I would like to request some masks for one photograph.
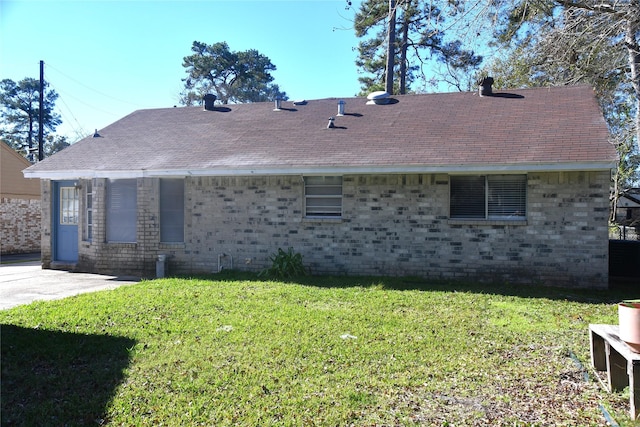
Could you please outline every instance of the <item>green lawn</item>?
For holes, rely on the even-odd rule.
[[[290,283],[270,282],[233,274],[209,278],[156,280],[52,302],[40,302],[0,312],[2,356],[2,425],[152,425],[333,426],[606,425],[600,404],[622,425],[632,425],[627,416],[628,395],[604,393],[590,369],[588,382],[576,358],[589,369],[588,323],[617,323],[617,300],[639,297],[640,292],[602,292],[508,286],[429,283],[416,279],[310,278]]]

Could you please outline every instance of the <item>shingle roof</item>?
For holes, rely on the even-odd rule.
[[[274,111],[274,103],[257,103],[221,106],[215,111],[207,111],[200,107],[190,107],[138,110],[99,131],[100,137],[84,139],[26,170],[26,176],[50,178],[81,176],[158,176],[174,174],[215,174],[358,172],[434,172],[512,170],[587,170],[613,168],[617,157],[615,148],[608,142],[607,128],[592,90],[587,87],[558,87],[517,90],[482,98],[475,93],[453,93],[392,96],[397,102],[386,105],[366,105],[365,98],[346,98],[345,116],[335,118],[335,129],[327,129],[329,117],[337,115],[337,98],[310,100],[304,105],[282,102],[282,111]]]

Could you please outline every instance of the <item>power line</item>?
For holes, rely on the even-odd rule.
[[[62,103],[71,117],[78,127],[77,127],[71,123],[70,124],[77,140],[81,139],[88,135],[88,132],[85,131],[83,127],[79,122],[64,99],[64,98],[59,95],[59,99]],[[60,95],[60,91],[48,80],[48,84]],[[62,115],[65,116],[64,112],[60,111]],[[71,121],[67,120],[67,124]]]
[[[70,93],[63,90],[62,93],[66,93],[67,97],[70,98],[83,105],[90,108],[102,113],[110,115],[116,117],[118,116],[118,114],[105,110],[90,104],[81,99],[70,94]],[[59,89],[58,88],[57,92],[61,93]]]
[[[109,115],[114,117],[118,117],[118,114],[100,108],[88,103],[84,100],[74,96],[63,89],[52,83],[50,77],[47,82],[58,94],[59,99],[72,119],[73,120],[67,120],[67,115],[60,108],[60,111],[65,118],[65,122],[71,127],[72,132],[77,140],[84,139],[89,133],[76,117],[72,110],[64,99],[72,99],[76,102],[101,113]],[[76,80],[71,78],[63,73],[56,69],[58,73],[91,90],[93,90],[87,86],[82,84]],[[47,63],[48,68],[53,68]]]
[[[66,78],[87,89],[93,92],[110,99],[139,108],[151,108],[148,106],[134,103],[114,97],[89,86],[70,76],[57,68],[53,66],[49,63],[47,63],[47,66]]]

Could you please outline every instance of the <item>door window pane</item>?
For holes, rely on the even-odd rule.
[[[59,220],[61,225],[78,225],[78,213],[79,209],[78,190],[74,187],[60,187],[60,211]]]

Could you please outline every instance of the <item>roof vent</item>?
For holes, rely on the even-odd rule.
[[[338,103],[338,112],[337,116],[344,116],[345,112],[345,108],[346,102],[343,100],[339,100]]]
[[[391,99],[389,97],[391,96],[385,91],[376,91],[371,93],[366,97],[369,101],[365,104],[370,105],[384,105],[390,103]]]
[[[331,129],[335,128],[335,126],[334,122],[335,118],[334,117],[330,117],[329,120],[327,127],[327,129]]]
[[[293,104],[296,105],[306,105],[307,103],[307,101],[303,99],[294,101],[293,100]]]
[[[203,96],[204,110],[211,111],[215,109],[214,105],[217,98],[216,95],[212,94],[207,94]]]
[[[98,132],[96,128],[93,135],[93,138],[97,138],[101,137],[101,136]]]
[[[479,95],[482,96],[490,96],[493,94],[492,91],[492,86],[495,80],[491,77],[486,77],[479,81]]]
[[[278,97],[279,98],[275,98],[275,107],[273,111],[281,111],[281,104],[282,100]]]

